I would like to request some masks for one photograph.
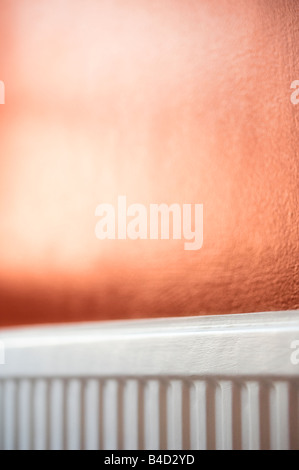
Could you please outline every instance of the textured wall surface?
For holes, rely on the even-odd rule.
[[[291,104],[291,83],[299,77],[299,3],[295,0],[251,0],[166,0],[162,2],[147,0],[110,1],[32,0],[18,1],[0,0],[0,78],[5,84],[5,103],[0,110],[0,325],[101,319],[246,312],[299,308],[299,221],[298,208],[299,186],[299,105]],[[200,251],[184,251],[182,241],[124,240],[98,241],[95,236],[95,207],[104,202],[115,204],[118,195],[127,195],[128,203],[202,203],[204,207],[204,244]]]

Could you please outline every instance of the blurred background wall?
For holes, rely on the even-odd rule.
[[[186,0],[50,0],[0,0],[0,78],[5,84],[5,105],[0,105],[0,326],[33,323],[243,312],[299,308],[299,239],[298,235],[299,159],[299,107],[290,102],[292,80],[299,79],[299,5],[297,0]],[[126,195],[128,203],[202,203],[204,207],[204,244],[200,251],[184,251],[182,241],[124,240],[100,241],[95,238],[95,209],[99,203],[116,203],[118,195]]]

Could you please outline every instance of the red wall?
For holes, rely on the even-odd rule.
[[[299,79],[299,4],[297,0],[201,0],[195,1],[105,0],[0,0],[0,78],[6,85],[6,102],[0,109],[0,325],[120,318],[227,313],[299,308],[299,239],[298,235],[299,159],[299,107],[290,102],[292,80]],[[95,207],[104,202],[115,204],[118,195],[127,195],[128,203],[202,203],[204,207],[204,244],[200,251],[184,251],[181,241],[126,240],[100,241],[95,238]]]

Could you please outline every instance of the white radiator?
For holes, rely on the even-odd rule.
[[[0,330],[0,340],[5,352],[5,364],[0,366],[0,449],[262,449],[299,449],[299,351],[299,311],[266,313],[84,324],[52,327]]]

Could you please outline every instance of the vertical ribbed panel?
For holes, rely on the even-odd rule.
[[[260,401],[259,397],[260,391],[259,382],[253,381],[249,381],[242,386],[242,394],[241,398],[242,402],[241,408],[242,416],[242,446],[244,450],[259,450],[260,446]]]
[[[65,439],[65,432],[64,409],[64,397],[65,381],[56,379],[51,381],[50,386],[49,404],[50,412],[50,450],[60,450],[64,449]]]
[[[207,450],[207,384],[204,380],[194,380],[193,384],[191,384],[190,393],[190,419],[191,427],[190,431],[191,441],[191,450]]]
[[[99,380],[91,379],[85,381],[85,385],[84,402],[84,428],[83,430],[84,434],[84,438],[83,447],[87,450],[95,450],[99,449],[100,439],[100,421],[101,417],[100,410],[100,401],[101,395],[100,384]]]
[[[17,448],[17,428],[18,430],[17,421],[17,384],[14,380],[9,380],[4,382],[3,393],[3,397],[4,401],[3,405],[4,413],[3,420],[4,450],[13,450]]]
[[[130,380],[125,381],[124,387],[123,398],[123,415],[124,413],[123,423],[124,449],[129,450],[137,450],[139,445],[138,439],[139,437],[139,422],[138,418],[139,410],[139,385],[137,380],[130,379]]]
[[[160,449],[231,449],[240,447],[244,449],[257,449],[270,447],[274,449],[298,448],[299,427],[297,421],[299,414],[298,382],[282,380],[222,380],[198,378],[191,380],[176,378],[156,378],[142,379],[124,377],[120,379],[78,379],[24,379],[0,381],[0,449],[107,449]]]
[[[0,448],[1,450],[4,449],[4,434],[5,430],[4,421],[4,385],[3,381],[0,381]]]
[[[145,449],[149,450],[154,449],[160,450],[160,382],[157,380],[148,380],[145,386],[144,391],[145,396],[144,397],[144,415],[145,437]]]
[[[232,403],[232,391],[233,385],[231,381],[219,381],[216,388],[216,449],[225,450],[232,449],[233,435],[233,426]]]
[[[69,450],[80,450],[81,446],[81,430],[82,422],[81,424],[82,404],[81,400],[82,386],[82,382],[79,380],[73,379],[68,381],[66,389],[66,426],[67,448]]]
[[[119,381],[111,379],[104,382],[103,391],[103,444],[105,450],[111,450],[119,448],[118,443],[118,438],[120,430],[119,427],[119,420],[120,416],[118,412],[119,401],[118,399]]]
[[[167,400],[167,426],[168,440],[167,438],[168,445],[168,449],[182,449],[182,424],[183,420],[182,411],[182,389],[183,383],[179,380],[173,380],[169,382],[167,393],[168,391]]]
[[[289,450],[289,396],[288,383],[278,381],[273,383],[270,392],[270,411],[271,427],[270,425],[271,433],[271,448],[277,450]]]
[[[20,380],[18,386],[18,397],[17,401],[18,419],[17,439],[18,443],[18,448],[21,450],[29,450],[32,446],[32,434],[31,429],[32,425],[31,421],[32,405],[32,393],[33,389],[32,384],[29,380]]]
[[[48,385],[47,381],[41,379],[35,381],[33,385],[33,448],[36,450],[46,450],[48,446],[48,432],[48,416],[47,412],[48,408]]]

